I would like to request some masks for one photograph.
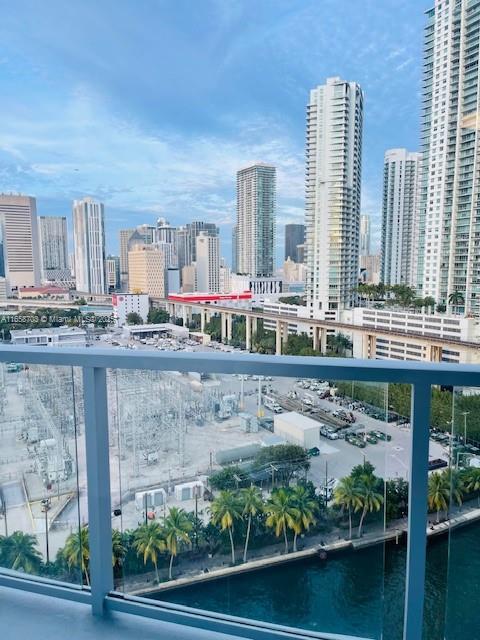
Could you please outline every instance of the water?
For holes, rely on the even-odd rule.
[[[330,557],[326,562],[312,559],[159,594],[156,598],[193,607],[290,626],[333,633],[341,633],[386,640],[401,640],[402,636],[406,549],[402,546],[377,547]],[[480,572],[480,525],[454,531],[449,542],[446,538],[432,542],[428,550],[425,609],[425,640],[457,640],[480,638],[480,591],[478,587]]]

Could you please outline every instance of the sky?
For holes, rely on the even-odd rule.
[[[282,259],[285,223],[304,221],[304,189],[305,110],[310,90],[332,75],[360,83],[365,95],[362,186],[362,212],[371,215],[374,248],[379,241],[384,150],[395,147],[418,148],[419,134],[422,36],[425,12],[434,0],[90,0],[17,0],[0,2],[0,192],[22,192],[36,197],[38,215],[66,215],[70,222],[72,200],[89,195],[104,201],[108,252],[118,253],[118,230],[165,217],[175,225],[198,219],[217,223],[221,230],[222,256],[231,259],[231,230],[235,217],[236,170],[252,162],[263,161],[277,165],[277,255]]]

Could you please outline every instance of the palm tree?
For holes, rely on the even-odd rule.
[[[467,473],[465,477],[465,489],[470,492],[480,492],[480,468],[470,468]],[[478,505],[480,508],[480,493],[478,493]]]
[[[430,475],[428,485],[428,505],[431,510],[435,509],[437,513],[437,524],[439,521],[439,517],[440,511],[447,511],[450,497],[450,493],[448,481],[445,475],[435,472]]]
[[[377,484],[378,480],[374,475],[368,474],[360,477],[358,489],[359,491],[359,496],[362,509],[358,532],[358,537],[361,537],[364,519],[368,512],[379,511],[384,500],[384,498],[382,494],[377,491]]]
[[[70,569],[74,566],[80,567],[82,575],[85,575],[86,584],[89,586],[89,572],[88,568],[89,562],[89,545],[88,528],[84,525],[76,532],[69,535],[63,548],[62,553],[65,560]]]
[[[243,557],[243,561],[245,564],[247,557],[247,553],[250,535],[252,519],[255,516],[263,510],[264,505],[261,492],[258,488],[253,485],[249,487],[241,490],[240,498],[243,507],[242,512],[243,516],[247,518],[247,527]]]
[[[41,561],[41,555],[36,547],[38,543],[36,536],[19,531],[15,531],[10,536],[3,538],[3,545],[4,549],[2,555],[4,556],[5,564],[14,570],[20,570],[29,573],[35,573],[39,568]]]
[[[425,307],[431,310],[432,312],[434,308],[436,303],[434,298],[430,296],[428,296],[424,298],[423,302]]]
[[[190,532],[192,528],[192,524],[184,510],[172,506],[169,510],[169,514],[164,523],[164,527],[165,543],[167,548],[170,553],[169,574],[169,580],[172,580],[172,570],[173,560],[178,552],[178,548],[181,543],[190,544]]]
[[[275,535],[279,538],[283,533],[285,544],[285,553],[289,552],[288,544],[287,529],[291,529],[295,531],[299,517],[299,512],[294,506],[291,492],[288,492],[282,488],[271,495],[270,499],[265,506],[265,510],[267,514],[266,523],[267,526],[275,529]]]
[[[112,531],[112,567],[120,567],[126,554],[126,549],[121,531],[114,529]]]
[[[455,289],[448,297],[448,303],[453,307],[463,306],[465,300],[463,295],[460,291],[456,290]]]
[[[225,490],[220,492],[211,505],[210,509],[212,523],[216,525],[220,525],[221,531],[228,530],[231,546],[231,550],[232,564],[235,564],[235,553],[233,535],[234,523],[242,518],[241,506],[236,496],[230,490]]]
[[[333,493],[334,497],[334,503],[343,508],[348,510],[349,522],[349,539],[352,539],[352,511],[357,512],[362,506],[361,495],[355,478],[348,476],[341,479]]]
[[[465,486],[463,478],[461,474],[458,470],[454,469],[448,469],[444,471],[445,480],[449,489],[450,503],[453,499],[461,508],[463,501]]]
[[[156,581],[159,582],[158,565],[158,555],[166,550],[166,545],[163,532],[158,522],[151,522],[153,523],[144,524],[137,528],[134,533],[133,546],[139,556],[143,556],[144,566],[150,560],[155,567]]]
[[[297,551],[297,536],[304,531],[308,531],[311,525],[315,525],[316,521],[315,515],[318,511],[318,504],[312,497],[304,485],[297,485],[292,491],[291,495],[293,504],[298,513],[298,517],[294,531],[293,552]]]

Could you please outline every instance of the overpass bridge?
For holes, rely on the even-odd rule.
[[[167,299],[156,299],[166,305],[170,314],[175,317],[182,317],[185,325],[194,313],[200,314],[202,333],[211,315],[219,315],[221,319],[221,342],[232,339],[233,316],[246,318],[246,348],[251,351],[252,343],[252,335],[256,330],[258,320],[269,321],[275,324],[276,342],[276,355],[282,355],[282,345],[288,339],[288,324],[304,325],[313,337],[313,348],[325,354],[328,332],[344,332],[360,338],[362,342],[362,359],[376,358],[376,338],[385,338],[391,340],[397,338],[421,346],[427,345],[427,361],[441,362],[443,351],[453,349],[460,352],[463,357],[461,361],[470,362],[476,355],[480,360],[480,343],[464,341],[459,339],[429,335],[424,333],[379,327],[359,325],[343,322],[302,317],[279,313],[267,313],[259,310],[193,301],[174,301]]]

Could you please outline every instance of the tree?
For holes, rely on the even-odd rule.
[[[212,474],[209,478],[209,483],[212,488],[218,490],[225,490],[238,488],[239,482],[239,478],[244,478],[245,474],[239,466],[235,465],[226,467],[216,473]]]
[[[355,478],[351,475],[341,479],[333,493],[334,497],[334,503],[341,507],[343,509],[347,509],[349,520],[349,539],[352,539],[352,512],[356,512],[362,508],[362,504],[360,492]]]
[[[458,470],[449,468],[445,470],[443,474],[449,490],[449,495],[450,501],[454,500],[458,506],[461,506],[463,502],[463,497],[465,488],[463,479],[462,475]]]
[[[428,296],[424,298],[423,302],[425,307],[433,312],[436,303],[434,298],[430,296]]]
[[[112,563],[113,567],[120,567],[126,554],[127,549],[124,543],[124,539],[122,533],[116,529],[112,529]]]
[[[302,447],[298,445],[288,444],[280,444],[262,448],[256,456],[252,467],[256,470],[271,468],[276,478],[281,480],[287,487],[295,473],[301,472],[305,475],[310,467],[309,459],[306,450]]]
[[[211,518],[214,525],[219,525],[222,531],[227,530],[230,538],[232,563],[235,564],[235,552],[233,536],[234,523],[242,519],[242,513],[241,506],[236,496],[230,490],[224,490],[215,498],[210,507]]]
[[[147,323],[155,324],[168,323],[171,318],[166,310],[162,309],[151,308],[148,313],[147,318]]]
[[[478,492],[478,505],[480,508],[480,468],[472,468],[474,467],[468,469],[465,476],[465,489],[470,492]]]
[[[143,524],[135,531],[134,536],[133,545],[138,555],[143,557],[144,566],[150,560],[154,565],[156,577],[156,581],[159,582],[158,565],[158,556],[166,550],[166,544],[163,532],[158,522],[151,522],[153,523]]]
[[[285,544],[285,553],[289,553],[287,530],[290,529],[295,531],[299,517],[299,513],[294,504],[291,493],[282,488],[273,492],[269,500],[264,507],[267,514],[266,523],[267,527],[273,528],[277,537],[280,537],[283,533]]]
[[[85,577],[86,583],[89,587],[89,543],[88,528],[84,526],[76,532],[69,535],[63,548],[62,554],[69,568],[76,567],[80,568],[81,572]]]
[[[315,525],[316,521],[316,515],[318,511],[318,503],[312,497],[305,485],[299,484],[292,491],[291,497],[294,508],[296,509],[298,513],[294,531],[293,552],[297,551],[297,536],[304,531],[308,531],[311,525]]]
[[[436,510],[437,514],[437,524],[439,521],[440,511],[447,511],[450,497],[448,482],[445,475],[438,472],[435,472],[430,475],[428,483],[428,505],[431,510]]]
[[[448,302],[451,306],[455,307],[462,306],[464,303],[464,296],[460,291],[456,290],[455,291],[451,293],[448,297]]]
[[[143,320],[139,314],[135,312],[131,312],[127,314],[126,319],[126,323],[129,325],[139,325],[143,323]]]
[[[38,543],[36,536],[18,531],[14,531],[11,535],[2,538],[2,564],[13,570],[22,571],[29,573],[36,573],[40,567],[41,561],[41,556],[37,548]]]
[[[358,486],[359,494],[362,510],[358,531],[358,537],[361,537],[362,533],[362,528],[365,516],[370,512],[379,511],[384,499],[382,494],[378,490],[378,479],[372,474],[369,474],[361,476]]]
[[[348,337],[341,333],[337,333],[327,337],[327,341],[330,348],[335,354],[344,357],[346,353],[346,351],[352,348],[352,342]]]
[[[262,512],[264,505],[261,492],[258,488],[253,485],[247,488],[241,490],[240,499],[242,506],[242,513],[243,517],[247,517],[247,526],[243,557],[243,561],[245,564],[247,557],[247,553],[251,529],[252,518]]]
[[[173,560],[178,552],[178,548],[180,544],[190,544],[190,538],[189,534],[192,529],[192,524],[184,510],[176,507],[170,507],[168,515],[164,523],[165,544],[170,554],[169,573],[169,580],[172,580],[172,570]]]

